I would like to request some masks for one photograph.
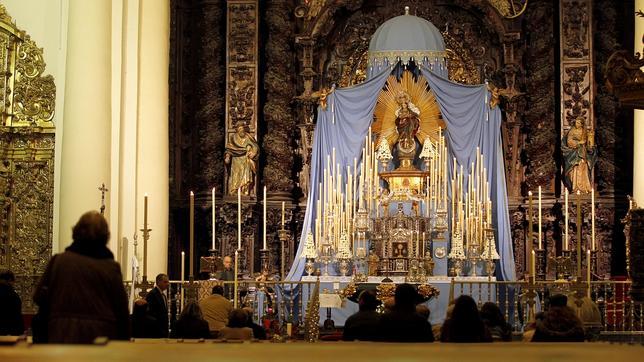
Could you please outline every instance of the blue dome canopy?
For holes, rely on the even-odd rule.
[[[411,60],[427,64],[444,64],[445,52],[445,45],[443,37],[438,28],[425,19],[409,14],[409,7],[405,7],[405,14],[390,19],[383,23],[374,33],[369,43],[369,62],[372,67],[380,68],[384,65],[395,63],[398,59],[406,63]]]

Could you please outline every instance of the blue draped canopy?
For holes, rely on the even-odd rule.
[[[450,158],[455,157],[468,173],[469,167],[476,157],[476,148],[479,147],[484,157],[485,167],[489,170],[487,178],[491,188],[490,195],[493,205],[493,223],[496,227],[496,237],[497,249],[501,258],[497,268],[497,278],[504,280],[515,280],[515,269],[510,229],[506,187],[500,129],[502,118],[498,105],[491,109],[487,101],[490,95],[486,85],[467,86],[455,83],[436,73],[427,67],[422,67],[421,72],[427,81],[440,107],[442,116],[447,126],[446,137]],[[323,180],[327,156],[335,149],[337,163],[345,166],[340,169],[346,172],[346,165],[353,165],[353,158],[361,160],[365,137],[372,122],[374,109],[380,92],[394,67],[389,66],[370,76],[369,80],[353,87],[336,89],[328,95],[326,108],[318,107],[317,120],[312,149],[310,185],[304,222],[296,257],[286,280],[300,280],[304,272],[305,260],[301,257],[307,233],[313,229],[316,210],[315,203],[319,196],[319,185]],[[452,163],[448,163],[451,171]],[[346,175],[341,176],[346,180]]]

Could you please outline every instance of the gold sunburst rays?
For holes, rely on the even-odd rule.
[[[399,82],[395,76],[390,76],[379,96],[374,112],[374,120],[372,126],[372,131],[376,138],[376,148],[380,143],[382,138],[385,137],[390,147],[393,145],[397,138],[397,132],[395,122],[396,117],[395,113],[398,108],[396,98],[396,94],[400,91],[405,91],[410,97],[413,104],[417,106],[420,111],[419,119],[420,123],[419,130],[416,135],[417,140],[422,144],[426,138],[430,138],[434,142],[438,141],[439,129],[445,127],[445,124],[441,117],[439,106],[425,79],[419,76],[417,81],[415,81],[410,71],[405,71]]]

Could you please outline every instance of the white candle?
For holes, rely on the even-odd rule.
[[[264,196],[263,203],[263,249],[266,250],[267,248],[267,199],[267,195],[266,197],[267,189],[265,185],[264,188],[264,193],[263,198]]]
[[[190,277],[193,277],[194,273],[194,194],[191,190],[190,195],[190,199],[189,222],[189,230],[190,252]]]
[[[568,246],[569,238],[568,230],[569,224],[568,217],[568,190],[566,186],[565,189],[565,204],[564,208],[565,224],[565,229],[564,246],[563,250],[568,250]]]
[[[596,250],[595,237],[595,194],[594,189],[595,188],[591,189],[591,247],[593,251]]]
[[[538,247],[540,251],[542,248],[542,190],[541,186],[539,186],[538,193],[538,242]]]
[[[241,242],[242,238],[241,233],[241,190],[239,187],[237,191],[238,207],[238,248],[236,249],[240,250],[241,248]]]
[[[282,229],[284,229],[285,223],[285,202],[283,201],[281,205],[281,223]],[[319,218],[319,213],[318,216]]]
[[[181,281],[183,282],[185,279],[185,253],[183,250],[181,253]]]
[[[216,210],[215,191],[215,187],[213,187],[212,190],[212,250],[216,249],[215,241],[216,229]]]

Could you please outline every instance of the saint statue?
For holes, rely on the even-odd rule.
[[[395,123],[398,135],[397,140],[397,145],[399,153],[399,158],[404,159],[411,157],[413,159],[416,149],[416,142],[415,138],[419,128],[420,123],[419,119],[420,111],[411,101],[409,94],[404,91],[399,91],[396,96],[396,100],[398,107],[395,113],[396,118]]]
[[[579,191],[583,193],[589,193],[593,187],[591,179],[591,171],[597,159],[596,147],[594,143],[594,133],[587,131],[584,124],[584,120],[581,116],[574,120],[574,125],[563,138],[562,147],[562,151],[564,158],[564,181],[566,186],[574,192]]]
[[[251,195],[253,188],[257,167],[256,163],[258,158],[259,147],[255,139],[247,132],[246,127],[243,123],[239,123],[236,128],[236,133],[232,135],[227,144],[224,159],[225,164],[229,166],[227,185],[228,187],[227,191],[229,195],[236,195],[238,187],[243,195]]]

